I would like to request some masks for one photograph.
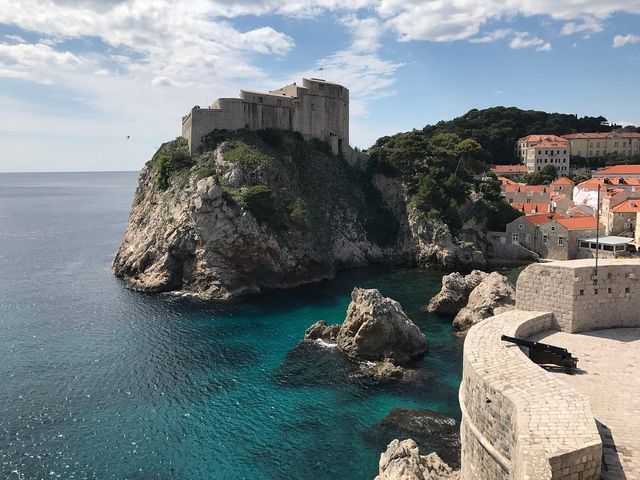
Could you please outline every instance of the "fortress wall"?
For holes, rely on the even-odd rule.
[[[215,108],[202,108],[194,107],[188,115],[183,118],[182,127],[182,136],[188,140],[190,151],[194,151],[200,146],[202,137],[210,133],[217,128],[238,129],[243,127],[242,102],[238,99],[218,99],[214,104]]]
[[[600,259],[597,276],[595,272],[595,263],[593,259],[565,261],[531,265],[523,271],[518,280],[516,291],[516,308],[524,310],[553,311],[562,331],[573,333],[607,328],[640,326],[640,260],[632,259]]]
[[[510,479],[594,480],[599,479],[602,445],[588,401],[567,384],[554,377],[530,361],[519,347],[499,340],[502,334],[525,337],[552,328],[556,325],[553,314],[513,310],[480,322],[470,330],[465,341],[463,359],[463,380],[460,388],[462,456],[461,480]]]
[[[306,140],[316,138],[329,142],[334,153],[349,153],[349,91],[342,86],[314,79],[303,79],[303,87],[293,84],[268,93],[245,91],[241,91],[239,99],[217,99],[209,109],[194,109],[183,121],[183,136],[188,139],[191,152],[200,145],[201,137],[216,129],[224,129],[235,130],[245,128],[255,130],[270,128],[300,132]]]

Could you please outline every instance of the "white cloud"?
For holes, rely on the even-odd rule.
[[[350,30],[354,38],[351,49],[352,51],[365,52],[375,51],[381,47],[380,38],[384,30],[384,27],[378,18],[373,17],[359,18],[354,15],[349,15],[342,19],[342,23]]]
[[[612,47],[617,48],[630,44],[634,44],[640,42],[640,35],[629,34],[627,35],[617,35],[614,37]]]
[[[81,60],[75,55],[68,51],[57,51],[50,46],[42,43],[32,44],[23,43],[13,44],[0,43],[0,77],[15,78],[29,80],[44,84],[51,84],[50,71],[62,71],[74,69],[81,64]]]
[[[569,22],[563,25],[561,31],[561,35],[571,35],[584,32],[588,34],[601,32],[603,28],[602,22],[597,20],[593,18],[586,18],[578,22]]]
[[[546,52],[551,51],[552,47],[550,43],[546,42],[540,38],[531,35],[527,32],[516,32],[514,36],[509,45],[513,49],[522,49],[531,48],[535,47],[536,51],[542,52]]]
[[[377,11],[398,34],[401,40],[419,40],[446,41],[468,39],[477,34],[483,26],[489,22],[521,16],[529,17],[540,16],[563,22],[573,22],[574,26],[566,27],[565,32],[575,30],[597,32],[597,23],[607,18],[615,12],[640,13],[640,3],[636,0],[618,0],[614,2],[605,2],[598,0],[565,1],[549,0],[462,0],[451,1],[434,0],[379,0]]]
[[[497,29],[486,33],[482,36],[478,37],[474,37],[469,40],[472,43],[488,43],[496,41],[502,39],[506,37],[511,33],[512,29]]]

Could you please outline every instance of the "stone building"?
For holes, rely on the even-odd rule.
[[[542,142],[566,142],[563,138],[559,136],[551,134],[532,134],[518,139],[516,143],[516,148],[515,152],[522,162],[525,163],[527,155],[527,150],[532,147]]]
[[[576,133],[562,136],[570,142],[573,155],[586,158],[599,157],[613,154],[628,158],[634,155],[640,154],[640,133],[616,131],[612,132]]]
[[[567,260],[577,258],[579,239],[596,235],[596,219],[592,217],[568,217],[558,214],[540,214],[520,217],[506,226],[507,241],[513,244],[518,244],[525,248],[534,252],[543,258],[559,260]],[[604,234],[604,226],[601,225],[600,232]]]
[[[201,144],[202,137],[217,129],[235,130],[244,129],[257,130],[269,128],[298,132],[307,140],[316,138],[329,143],[334,153],[351,155],[352,151],[349,146],[349,90],[343,86],[323,80],[304,78],[301,86],[295,83],[267,93],[241,90],[239,98],[220,98],[213,102],[209,108],[194,107],[182,120],[182,136],[188,140],[190,152],[196,151]]]
[[[573,194],[574,183],[570,179],[565,176],[562,176],[552,182],[551,182],[550,186],[553,191],[558,194],[564,194],[568,196],[569,200],[572,200]]]

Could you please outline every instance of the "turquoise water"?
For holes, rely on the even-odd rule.
[[[283,292],[275,292],[235,304],[209,305],[169,295],[150,296],[129,292],[110,272],[110,265],[123,233],[137,177],[131,173],[92,174],[0,174],[0,470],[0,478],[235,479],[370,479],[375,476],[380,449],[365,440],[364,433],[395,407],[429,408],[459,419],[457,389],[460,381],[462,340],[452,334],[449,320],[426,314],[420,309],[439,288],[441,274],[402,269],[369,268],[344,272],[334,280]],[[294,350],[309,325],[320,319],[333,323],[342,321],[354,286],[373,287],[399,301],[430,340],[430,354],[418,366],[424,378],[412,386],[382,386],[351,379],[334,353],[306,355]]]

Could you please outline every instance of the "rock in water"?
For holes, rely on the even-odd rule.
[[[427,310],[431,313],[439,313],[451,315],[456,315],[460,309],[466,305],[470,294],[489,274],[478,270],[473,270],[470,274],[463,276],[457,272],[446,275],[442,278],[442,290],[432,298],[427,306]]]
[[[422,357],[428,351],[428,343],[426,337],[414,323],[407,317],[399,303],[389,298],[383,297],[377,289],[365,289],[355,288],[351,296],[352,300],[348,308],[346,317],[340,329],[337,339],[338,346],[347,355],[354,358],[376,361],[387,359],[397,365],[407,364],[412,360]]]
[[[382,381],[391,381],[402,380],[405,375],[405,370],[401,367],[394,365],[388,358],[381,362],[372,362],[372,364],[363,366],[362,369],[366,375],[371,375]]]
[[[419,410],[396,408],[365,432],[365,439],[377,449],[384,449],[389,442],[396,438],[410,438],[414,440],[421,451],[435,452],[449,465],[454,468],[460,468],[461,448],[459,426],[455,420],[433,411],[424,409]]]
[[[307,340],[315,340],[320,339],[329,342],[335,343],[340,329],[340,324],[327,325],[324,320],[320,320],[309,327],[305,332],[304,339]]]
[[[506,277],[497,272],[493,272],[488,276],[471,292],[466,306],[459,311],[453,322],[454,328],[458,331],[465,331],[475,324],[484,319],[500,313],[511,308],[515,305],[515,290],[513,286]]]
[[[434,453],[427,455],[420,455],[419,449],[414,441],[410,439],[402,440],[394,439],[387,447],[386,451],[382,453],[379,463],[379,473],[375,480],[453,480],[459,478],[459,472],[455,472]]]

